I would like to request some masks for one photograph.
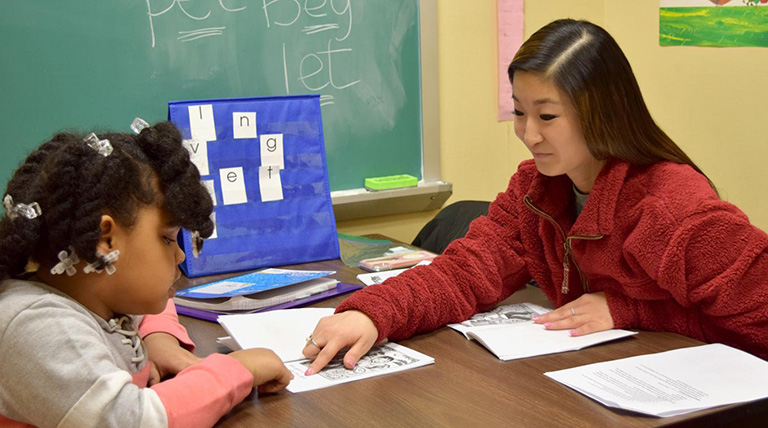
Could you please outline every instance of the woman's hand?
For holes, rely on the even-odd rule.
[[[553,330],[557,330],[570,329],[571,336],[580,336],[600,331],[612,329],[614,325],[609,309],[605,295],[603,292],[584,294],[577,299],[549,313],[533,318],[535,323],[542,324],[548,329]]]
[[[201,361],[201,359],[185,349],[181,347],[177,339],[170,334],[158,332],[150,334],[143,339],[147,349],[148,357],[151,366],[150,371],[149,386],[159,383],[162,379],[176,374],[188,367]]]
[[[248,370],[253,374],[253,386],[258,388],[258,393],[275,393],[284,389],[294,377],[280,359],[274,352],[268,349],[260,348],[253,348],[232,352],[229,355],[237,360]]]
[[[350,347],[343,359],[344,366],[351,370],[361,357],[365,355],[375,343],[378,336],[378,331],[372,320],[362,312],[354,310],[350,310],[321,319],[310,337],[312,338],[303,349],[303,353],[306,357],[315,359],[306,372],[307,376],[317,373],[331,361],[342,348]]]

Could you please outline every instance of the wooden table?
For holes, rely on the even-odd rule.
[[[399,373],[349,383],[329,388],[295,394],[285,391],[279,394],[259,397],[254,393],[219,422],[218,427],[493,427],[708,427],[725,426],[742,427],[768,427],[768,399],[670,418],[647,417],[606,407],[544,376],[544,372],[701,344],[696,340],[670,333],[641,332],[633,337],[573,352],[502,362],[481,345],[465,339],[460,333],[444,327],[433,332],[417,336],[399,343],[435,358],[435,364]],[[228,350],[217,345],[215,339],[226,334],[218,324],[181,316],[181,321],[197,345],[196,355],[203,356]],[[339,281],[357,283],[356,275],[362,271],[346,266],[339,260],[291,266],[298,269],[336,270]],[[551,307],[542,292],[532,286],[508,298],[504,303],[529,302]],[[189,280],[183,277],[177,285],[182,288],[222,277]],[[334,307],[349,295],[345,295],[314,305],[321,307]]]

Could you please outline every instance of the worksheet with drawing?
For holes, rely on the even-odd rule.
[[[300,392],[324,388],[362,379],[413,369],[434,363],[434,359],[409,348],[393,343],[388,343],[372,349],[364,356],[358,362],[352,370],[347,369],[343,364],[343,355],[339,355],[317,374],[306,376],[304,374],[311,364],[312,360],[301,360],[287,363],[286,367],[294,374],[294,378],[289,385],[287,389],[292,392]]]
[[[300,392],[323,388],[382,375],[394,373],[415,368],[434,363],[434,359],[416,351],[395,343],[385,343],[373,348],[361,358],[352,370],[345,368],[342,359],[344,350],[319,373],[309,376],[304,375],[312,361],[304,358],[302,351],[307,341],[307,335],[311,333],[321,318],[334,314],[334,308],[299,308],[273,311],[251,314],[220,316],[218,321],[231,336],[227,338],[219,338],[219,343],[234,349],[246,349],[260,347],[273,349],[294,375],[294,379],[287,388],[292,392]]]

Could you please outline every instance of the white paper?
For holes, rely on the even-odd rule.
[[[190,154],[190,159],[192,162],[198,169],[201,176],[208,176],[210,173],[207,146],[207,142],[199,140],[182,140],[183,146],[187,149]]]
[[[397,269],[395,270],[385,271],[362,274],[357,275],[357,278],[367,286],[378,284],[380,284],[387,279],[398,275],[409,269]]]
[[[233,112],[233,139],[240,139],[257,138],[256,112]]]
[[[289,309],[250,314],[220,316],[217,320],[242,349],[257,348],[268,348],[272,350],[285,362],[297,360],[305,358],[302,351],[306,344],[306,339],[313,331],[321,318],[334,314],[334,308],[300,308],[298,309]]]
[[[262,202],[267,202],[280,200],[284,199],[280,175],[280,168],[275,165],[271,165],[267,166],[259,166],[259,180],[261,199]]]
[[[483,344],[503,361],[526,358],[542,355],[578,350],[583,348],[618,339],[636,334],[636,332],[615,329],[593,333],[582,336],[571,336],[567,330],[548,330],[542,325],[531,322],[525,322],[511,328],[499,327],[492,327],[473,332],[468,334]]]
[[[234,168],[224,168],[220,169],[220,179],[221,183],[223,204],[228,205],[247,203],[247,197],[244,176],[242,167],[236,167]]]
[[[205,187],[211,197],[214,206],[216,206],[217,205],[215,189],[213,180],[202,180],[202,183]]]
[[[544,374],[549,377],[607,406],[663,417],[675,416],[713,407],[756,400],[768,397],[768,362],[742,351],[720,344],[711,344],[593,364]]]
[[[636,334],[636,332],[616,329],[599,332],[581,336],[571,336],[568,330],[547,330],[543,325],[534,323],[531,318],[536,315],[541,315],[551,310],[531,303],[521,303],[500,306],[491,311],[474,315],[472,318],[459,324],[449,324],[448,326],[462,333],[468,339],[474,339],[481,343],[501,360],[505,361],[562,352],[572,351]]]
[[[281,169],[285,169],[284,159],[283,134],[262,134],[260,137],[260,144],[261,166],[276,165]]]
[[[372,349],[360,359],[352,370],[346,369],[343,365],[342,356],[338,357],[330,362],[325,368],[318,373],[310,376],[304,375],[312,361],[308,360],[294,361],[285,365],[294,374],[294,378],[286,388],[293,393],[324,388],[350,382],[387,374],[395,373],[435,363],[433,358],[398,344],[388,343]]]
[[[407,268],[405,269],[398,269],[386,271],[375,272],[363,274],[358,274],[357,279],[367,286],[379,284],[390,278],[398,275],[403,272],[412,268]],[[433,260],[426,260],[421,262],[414,267],[418,266],[429,265]]]
[[[190,130],[192,139],[199,141],[216,141],[216,134],[213,110],[211,103],[206,105],[202,105],[188,106],[188,110],[190,122]]]

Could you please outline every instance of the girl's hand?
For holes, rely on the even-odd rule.
[[[261,348],[245,349],[228,354],[238,361],[253,374],[253,386],[258,388],[258,393],[275,393],[284,389],[294,377],[274,352],[268,349]]]
[[[162,379],[156,366],[152,363],[151,359],[148,363],[150,366],[150,374],[148,380],[148,386],[152,386],[160,382],[161,382]]]
[[[548,329],[553,330],[557,330],[570,329],[571,336],[580,336],[595,332],[612,329],[614,325],[608,306],[606,298],[603,292],[584,294],[577,299],[549,313],[533,318],[535,323],[542,324]]]
[[[173,376],[191,365],[199,363],[201,359],[185,349],[181,347],[177,339],[170,334],[157,332],[144,337],[144,342],[147,349],[148,358],[151,365],[149,382],[149,386],[156,384],[166,377]]]
[[[308,342],[302,351],[306,357],[315,359],[306,372],[307,376],[317,373],[331,361],[342,348],[350,347],[343,359],[343,363],[346,368],[352,369],[361,357],[365,355],[375,343],[378,336],[378,331],[372,320],[362,312],[351,310],[323,318],[319,322],[311,336],[314,342]]]

